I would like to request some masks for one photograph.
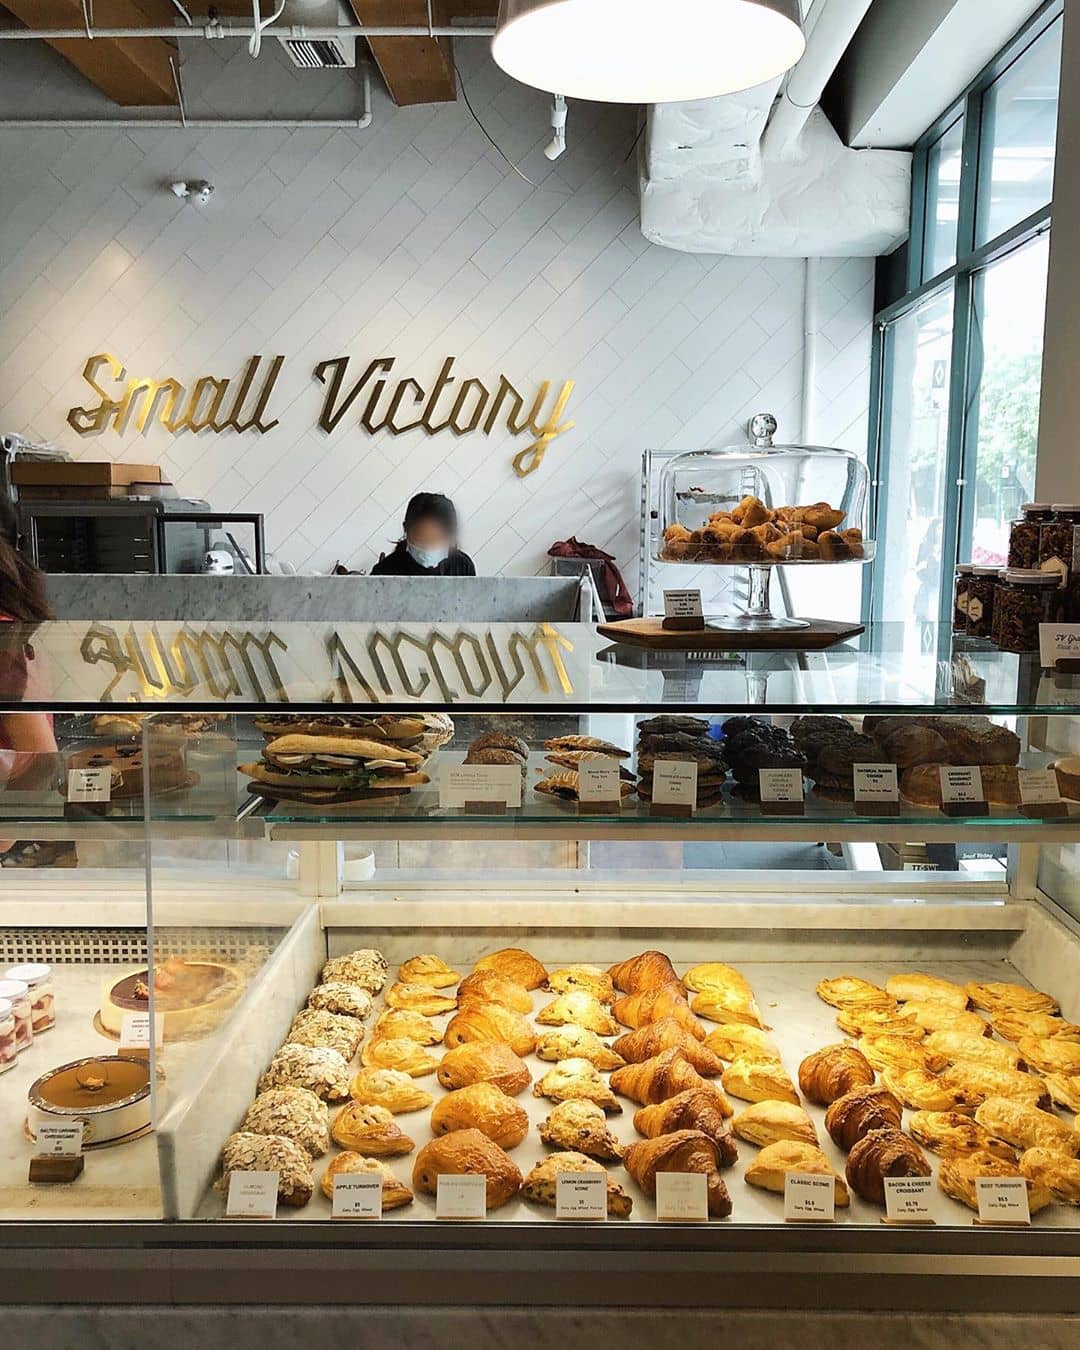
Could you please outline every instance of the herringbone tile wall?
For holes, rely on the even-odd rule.
[[[397,110],[376,81],[374,123],[368,130],[0,130],[0,428],[58,442],[75,456],[160,461],[184,495],[207,497],[216,508],[264,511],[270,550],[305,571],[326,570],[338,559],[366,569],[396,536],[405,500],[421,486],[452,493],[465,519],[467,546],[484,572],[541,572],[549,544],[572,533],[613,550],[633,582],[637,569],[640,452],[644,446],[694,448],[736,440],[748,415],[767,407],[796,435],[803,340],[801,262],[684,255],[647,244],[637,227],[633,110],[576,104],[570,110],[567,154],[553,166],[540,153],[549,136],[546,99],[503,78],[478,42],[458,41],[459,64],[476,113],[534,186],[513,172],[488,143],[462,104]],[[555,440],[538,472],[518,481],[510,462],[527,437],[367,434],[358,424],[362,398],[329,436],[315,426],[324,391],[311,374],[318,360],[349,354],[352,378],[375,356],[395,356],[394,378],[412,377],[429,387],[446,355],[457,357],[457,374],[495,384],[502,372],[530,399],[541,379],[577,381],[567,412],[576,428]],[[132,376],[237,376],[252,353],[286,355],[272,408],[281,425],[267,435],[147,432],[79,439],[64,422],[67,408],[97,401],[79,375],[87,355],[115,352]],[[241,43],[185,43],[184,76],[192,114],[340,115],[356,104],[355,84],[340,73],[295,72],[273,42],[254,63]],[[865,447],[872,301],[872,263],[854,259],[823,264],[817,440]],[[112,110],[54,54],[19,43],[0,52],[0,114],[107,114]],[[166,188],[176,178],[209,177],[218,189],[205,210],[179,201]]]

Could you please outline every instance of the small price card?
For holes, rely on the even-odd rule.
[[[440,778],[439,803],[441,809],[466,808],[487,803],[493,806],[521,807],[522,778],[520,769],[514,765],[480,765],[444,764]]]
[[[84,1123],[80,1120],[71,1122],[41,1123],[37,1129],[35,1143],[35,1155],[39,1157],[78,1157],[82,1153],[84,1138]]]
[[[762,812],[766,814],[802,814],[804,810],[804,795],[802,771],[798,768],[764,768],[759,770],[759,789]]]
[[[886,1219],[889,1223],[904,1224],[932,1224],[936,1222],[933,1207],[935,1195],[932,1177],[885,1177],[884,1181],[885,1193]]]
[[[471,1220],[486,1220],[486,1179],[483,1175],[467,1174],[440,1174],[437,1180],[436,1219]]]
[[[946,814],[958,815],[973,814],[989,814],[982,783],[981,769],[977,766],[959,766],[941,765],[939,771],[942,799],[942,811]]]
[[[978,1206],[978,1220],[979,1224],[1029,1225],[1031,1220],[1027,1184],[1025,1177],[979,1177],[975,1181]]]
[[[73,768],[68,770],[67,781],[67,801],[73,803],[108,803],[111,798],[112,771],[109,767],[83,769]]]
[[[689,619],[700,619],[703,614],[701,594],[700,589],[664,589],[664,609],[666,618]]]
[[[1022,811],[1033,816],[1067,815],[1067,808],[1061,797],[1057,776],[1053,767],[1045,768],[1019,768],[1017,772]]]
[[[897,769],[896,765],[872,764],[854,764],[853,769],[854,798],[857,810],[864,810],[868,814],[899,814],[899,798]]]
[[[1039,624],[1040,664],[1043,669],[1053,669],[1061,663],[1080,662],[1080,624],[1073,623]]]
[[[238,1171],[230,1174],[226,1205],[226,1217],[241,1219],[274,1219],[277,1213],[279,1176],[277,1171]]]
[[[654,765],[652,805],[656,814],[680,815],[691,816],[696,806],[698,769],[695,761],[667,760],[656,760]]]
[[[835,1220],[835,1179],[829,1176],[791,1172],[785,1175],[784,1208],[784,1220],[794,1222],[830,1222]]]
[[[660,1222],[708,1222],[708,1211],[707,1178],[701,1173],[656,1173],[656,1216]]]
[[[558,1173],[556,1177],[556,1218],[561,1220],[602,1221],[607,1219],[607,1178],[605,1173]]]
[[[120,1053],[131,1052],[148,1054],[151,1046],[151,1017],[149,1012],[129,1012],[123,1014],[121,1021],[120,1040]],[[159,1050],[163,1043],[163,1018],[159,1015],[154,1019],[153,1032],[154,1047]]]
[[[618,763],[614,760],[606,761],[583,761],[578,768],[578,794],[579,804],[585,807],[618,807],[621,802],[621,783]]]
[[[332,1219],[379,1220],[382,1216],[382,1177],[375,1174],[356,1174],[340,1173],[333,1178],[332,1207]]]

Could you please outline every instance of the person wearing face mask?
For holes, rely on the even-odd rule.
[[[371,575],[416,576],[476,576],[476,570],[472,559],[458,547],[458,520],[453,501],[441,494],[424,492],[416,495],[409,501],[403,523],[403,536],[391,552],[383,555],[371,570]]]

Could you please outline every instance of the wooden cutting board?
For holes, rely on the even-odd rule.
[[[664,629],[662,617],[654,616],[598,625],[598,634],[614,642],[647,649],[674,651],[722,650],[731,651],[774,650],[822,650],[864,632],[864,624],[815,619],[809,620],[810,627],[788,630],[749,632],[744,629],[725,629],[720,621],[708,621],[704,630],[678,631]]]

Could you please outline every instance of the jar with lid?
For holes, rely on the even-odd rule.
[[[1063,618],[1071,622],[1080,612],[1080,582],[1077,575],[1080,564],[1080,551],[1077,547],[1077,536],[1080,529],[1080,503],[1055,503],[1049,520],[1040,525],[1039,568],[1056,575],[1065,594],[1063,598]]]
[[[28,985],[22,981],[0,979],[0,1000],[10,1002],[15,1020],[16,1048],[19,1052],[31,1045],[33,1040],[32,1017],[32,1004]]]
[[[994,601],[999,568],[974,566],[972,570],[968,591],[966,634],[971,637],[988,638],[992,629]]]
[[[1007,569],[999,581],[994,601],[993,640],[1001,650],[1019,653],[1033,652],[1039,649],[1039,624],[1057,622],[1060,606],[1060,591],[1055,577],[1038,569]]]
[[[15,1066],[18,1052],[16,1046],[16,1028],[15,1019],[11,1003],[6,1000],[0,1000],[0,1073],[5,1072]]]
[[[35,1036],[55,1025],[55,1006],[51,967],[43,963],[28,963],[8,968],[4,975],[4,979],[20,981],[28,986],[31,1002],[32,1030]]]
[[[968,596],[971,576],[974,569],[971,564],[959,564],[955,571],[953,623],[953,633],[961,634],[966,633]]]
[[[1052,507],[1050,503],[1026,503],[1021,508],[1022,516],[1011,522],[1007,561],[1007,567],[1017,569],[1033,569],[1039,566],[1040,536],[1041,526],[1052,518]]]

